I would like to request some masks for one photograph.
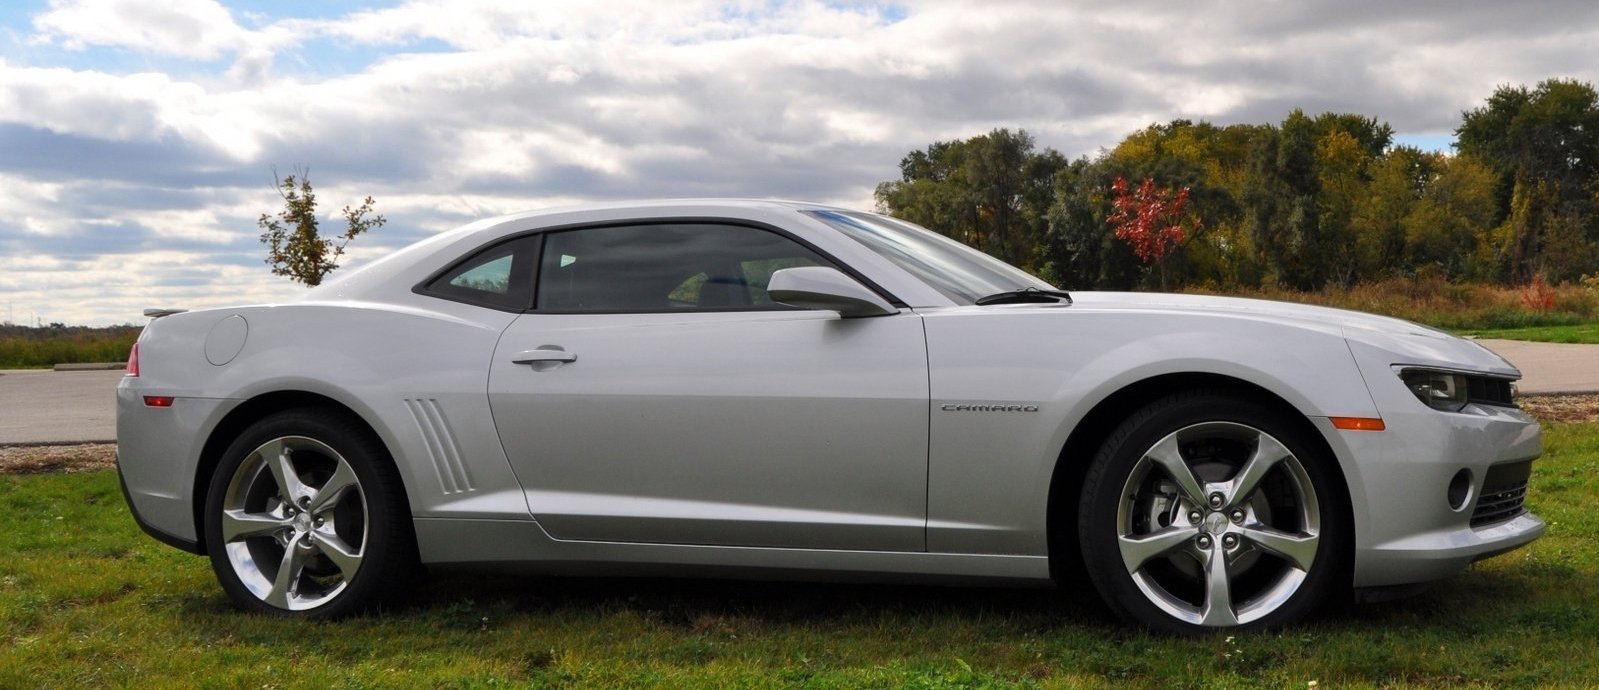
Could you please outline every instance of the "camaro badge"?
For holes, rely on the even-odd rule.
[[[1040,408],[1036,405],[1020,405],[1016,404],[1006,405],[974,404],[952,404],[945,404],[940,407],[941,411],[962,412],[1038,412]]]

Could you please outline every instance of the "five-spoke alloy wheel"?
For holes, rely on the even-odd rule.
[[[1326,599],[1343,569],[1344,501],[1329,458],[1282,415],[1247,398],[1219,392],[1178,394],[1149,406],[1125,422],[1106,443],[1090,469],[1079,516],[1080,537],[1091,579],[1117,613],[1149,627],[1176,632],[1279,625],[1298,619]]]
[[[323,617],[344,615],[371,606],[385,593],[379,582],[401,584],[412,553],[404,496],[380,443],[341,417],[296,411],[270,416],[246,430],[225,454],[212,480],[206,506],[206,539],[213,566],[229,596],[245,607],[265,612]]]

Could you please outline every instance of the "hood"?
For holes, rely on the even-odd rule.
[[[1257,299],[1188,294],[1072,291],[1074,304],[1083,308],[1114,310],[1143,310],[1220,313],[1282,321],[1289,320],[1320,328],[1355,329],[1439,338],[1456,338],[1447,332],[1400,319],[1343,309],[1296,303]]]
[[[1363,354],[1386,359],[1389,365],[1413,365],[1481,372],[1518,379],[1521,372],[1501,356],[1474,342],[1434,328],[1395,318],[1336,308],[1268,300],[1217,296],[1159,293],[1074,292],[1074,308],[1130,312],[1134,311],[1204,313],[1270,321],[1341,335]]]

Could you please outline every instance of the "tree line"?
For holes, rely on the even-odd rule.
[[[1463,112],[1454,152],[1433,152],[1394,143],[1392,126],[1364,114],[1291,112],[1280,124],[1226,125],[1180,120],[1145,127],[1095,156],[1071,160],[1051,148],[1038,148],[1027,131],[1000,129],[964,140],[936,142],[901,159],[899,179],[879,184],[874,195],[881,210],[948,235],[1069,288],[1283,287],[1310,291],[1396,277],[1422,277],[1512,285],[1538,280],[1561,284],[1599,271],[1599,95],[1589,83],[1551,78],[1533,87],[1502,85],[1480,106]]]

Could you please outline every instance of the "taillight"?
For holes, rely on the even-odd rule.
[[[139,355],[139,345],[136,341],[132,346],[126,366],[126,376],[137,377],[140,375]]]

